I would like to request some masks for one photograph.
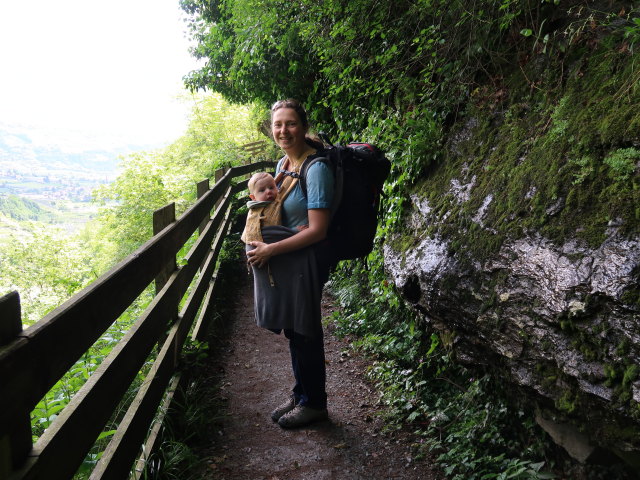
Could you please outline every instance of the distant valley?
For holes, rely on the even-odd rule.
[[[57,224],[70,231],[76,230],[96,212],[97,207],[89,203],[93,189],[100,184],[109,183],[117,177],[119,157],[133,152],[151,149],[155,146],[126,144],[119,139],[91,138],[73,132],[50,129],[34,129],[0,123],[0,237],[19,228],[19,222],[26,220],[37,220]],[[17,201],[17,197],[25,201]]]
[[[113,181],[117,175],[119,156],[153,147],[146,145],[125,145],[117,139],[91,138],[72,132],[57,131],[53,129],[31,129],[0,124],[0,195],[18,195],[43,204],[48,205],[57,200],[67,200],[84,202],[89,201],[91,192],[96,185]]]

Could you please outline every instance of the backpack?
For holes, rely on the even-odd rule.
[[[344,146],[338,144],[330,146],[323,151],[306,159],[300,168],[300,180],[302,191],[306,197],[306,175],[310,167],[318,161],[324,161],[333,171],[335,179],[335,186],[331,220],[327,234],[334,261],[353,259],[367,256],[373,249],[373,241],[376,234],[380,201],[383,184],[390,172],[391,164],[382,151],[373,145],[366,143],[350,143]]]

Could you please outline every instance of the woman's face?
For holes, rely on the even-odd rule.
[[[306,130],[302,124],[298,114],[294,109],[285,107],[277,110],[272,113],[272,131],[275,142],[281,148],[286,151],[292,149],[299,148],[305,144],[305,138]]]

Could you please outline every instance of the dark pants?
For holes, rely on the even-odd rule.
[[[326,376],[324,346],[322,333],[315,337],[304,336],[296,333],[291,330],[284,330],[285,335],[289,340],[293,372],[296,381],[293,391],[296,403],[318,409],[323,409],[327,407],[327,398],[325,386],[326,382]]]

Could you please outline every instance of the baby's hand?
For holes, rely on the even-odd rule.
[[[310,227],[307,225],[299,225],[301,226],[297,226],[296,228],[298,231],[299,232],[304,230]]]

